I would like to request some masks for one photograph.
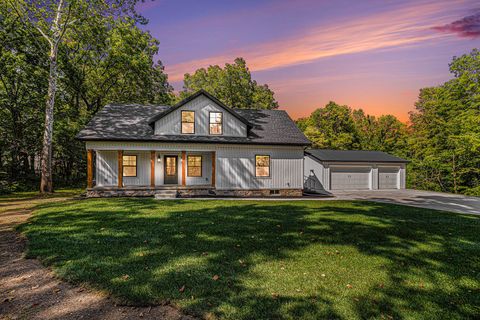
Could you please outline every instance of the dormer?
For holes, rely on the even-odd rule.
[[[251,124],[231,108],[225,105],[217,99],[205,91],[201,90],[178,103],[174,106],[165,111],[154,116],[150,119],[149,123],[154,129],[154,135],[216,136],[233,137],[247,137]]]

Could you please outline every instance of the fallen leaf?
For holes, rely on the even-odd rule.
[[[185,285],[183,285],[180,289],[179,287],[179,292],[182,293],[185,291]]]
[[[346,287],[350,289],[354,287],[350,284],[346,284],[348,285]]]
[[[215,281],[217,281],[220,277],[217,275],[215,275],[211,278]]]

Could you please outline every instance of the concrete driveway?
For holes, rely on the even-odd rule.
[[[333,192],[334,198],[329,198],[333,200],[364,200],[398,204],[407,205],[417,207],[448,211],[452,212],[472,214],[480,215],[480,197],[474,197],[445,193],[407,189],[405,190],[397,190],[381,191],[377,190],[357,191],[337,191]]]

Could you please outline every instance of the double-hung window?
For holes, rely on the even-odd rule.
[[[212,135],[221,135],[223,132],[223,127],[222,129],[223,123],[223,114],[220,112],[210,112],[209,115],[209,133]]]
[[[256,177],[270,177],[270,156],[266,155],[256,155],[255,158],[255,173]]]
[[[187,176],[190,177],[201,177],[202,175],[202,156],[196,155],[189,155],[187,158]]]
[[[194,134],[195,132],[195,112],[193,111],[182,111],[181,114],[181,133],[184,134]]]
[[[137,156],[135,155],[124,155],[122,161],[123,159],[123,176],[126,177],[136,177],[137,175]]]

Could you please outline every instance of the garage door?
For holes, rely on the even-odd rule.
[[[331,190],[347,190],[370,189],[370,177],[371,167],[357,167],[339,166],[337,167],[331,167],[330,171],[331,173]]]
[[[397,167],[380,167],[378,168],[379,174],[379,189],[397,189],[399,185],[398,181],[399,177],[399,168]]]

